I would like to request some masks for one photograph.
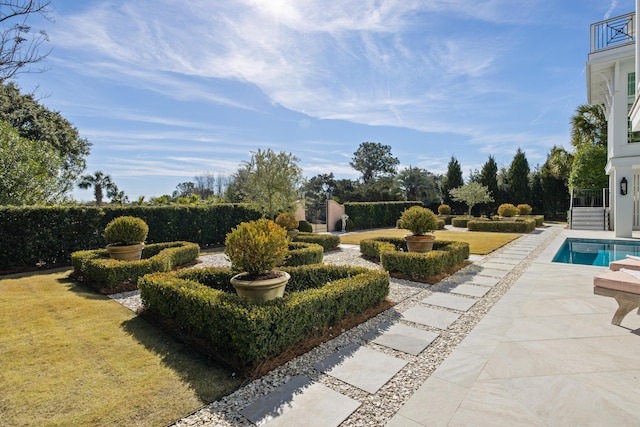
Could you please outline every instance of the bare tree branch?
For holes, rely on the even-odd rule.
[[[0,1],[0,39],[0,84],[20,72],[25,72],[27,66],[40,62],[50,54],[51,50],[42,53],[40,49],[44,43],[49,41],[48,34],[43,30],[32,33],[32,28],[27,23],[28,18],[36,14],[52,22],[49,8],[50,0],[14,0],[10,1]]]

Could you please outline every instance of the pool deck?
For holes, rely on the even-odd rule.
[[[593,294],[592,278],[608,268],[554,263],[552,259],[566,237],[614,239],[613,232],[563,230],[542,252],[445,361],[425,382],[386,425],[391,427],[442,426],[627,426],[640,424],[640,316],[633,312],[626,316],[619,328],[609,323],[618,305],[613,299]],[[640,239],[640,233],[634,233],[634,238]]]

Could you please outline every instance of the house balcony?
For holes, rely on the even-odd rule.
[[[630,66],[633,73],[635,66],[636,16],[635,12],[591,24],[590,50],[586,67],[588,104],[603,104],[607,106],[611,101],[613,86],[620,82],[612,82],[612,73],[622,65],[625,70]]]
[[[591,25],[591,54],[628,45],[634,44],[635,38],[635,13],[633,12],[625,15],[598,22]]]

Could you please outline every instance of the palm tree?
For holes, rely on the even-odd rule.
[[[603,107],[600,105],[590,105],[585,104],[577,106],[576,113],[571,120],[571,129],[572,143],[576,148],[584,143],[589,143],[593,145],[601,145],[606,147],[607,143],[607,121]]]
[[[110,175],[105,175],[102,171],[98,171],[93,175],[85,175],[81,176],[78,185],[79,188],[83,189],[87,189],[90,187],[94,187],[94,194],[97,206],[101,206],[105,190],[111,194],[115,190],[117,193],[117,188],[111,179]]]

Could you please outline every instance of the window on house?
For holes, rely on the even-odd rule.
[[[633,73],[628,73],[628,83],[627,87],[628,105],[628,114],[635,100],[635,72],[631,72]],[[628,143],[635,143],[640,142],[640,131],[634,132],[631,129],[631,122],[628,118]]]

